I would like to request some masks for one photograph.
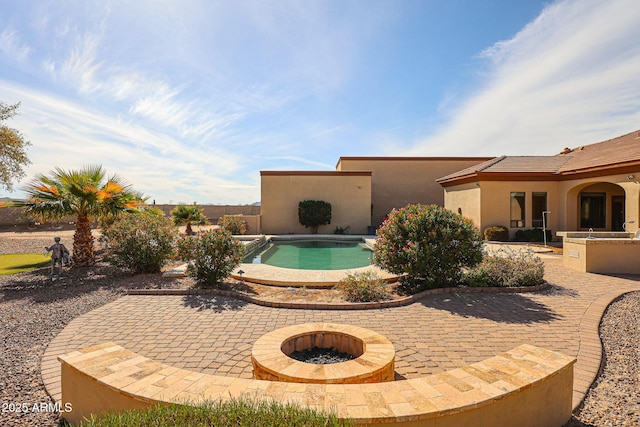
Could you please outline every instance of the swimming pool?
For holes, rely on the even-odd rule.
[[[370,265],[372,252],[366,244],[362,241],[312,240],[288,240],[286,241],[270,241],[267,248],[256,254],[251,255],[244,261],[256,264],[265,264],[277,267],[310,270],[338,270],[364,267]]]

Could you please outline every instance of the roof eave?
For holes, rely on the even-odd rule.
[[[435,180],[444,187],[484,181],[557,181],[559,176],[554,172],[478,172],[478,173],[447,179]]]

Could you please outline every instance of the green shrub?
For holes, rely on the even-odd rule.
[[[178,232],[171,220],[158,214],[153,210],[137,213],[130,213],[114,220],[111,225],[102,232],[104,241],[106,241],[109,258],[115,265],[129,269],[136,273],[158,273],[174,253],[174,245]]]
[[[509,241],[509,231],[506,227],[502,226],[493,226],[487,227],[484,231],[484,239],[488,241],[499,241],[504,242]]]
[[[390,295],[387,289],[386,283],[377,276],[375,272],[369,271],[355,273],[350,273],[335,286],[335,289],[341,291],[347,301],[354,302],[371,302],[389,299]]]
[[[83,423],[80,427],[93,427],[150,426],[159,427],[192,426],[212,427],[217,426],[257,427],[278,426],[307,426],[314,427],[353,426],[352,422],[348,420],[342,421],[334,414],[327,414],[290,403],[280,403],[273,401],[258,401],[247,398],[242,399],[233,399],[227,402],[218,401],[201,403],[196,405],[158,404],[147,409],[134,410],[118,413],[111,412],[100,417],[93,417]]]
[[[497,253],[485,255],[481,263],[468,271],[465,275],[463,283],[468,286],[475,287],[515,287],[534,286],[543,283],[544,277],[544,262],[530,250],[517,252],[509,250],[502,250]]]
[[[458,283],[462,275],[461,267],[472,267],[482,260],[482,240],[479,232],[467,218],[435,205],[409,205],[399,210],[393,210],[377,231],[378,239],[374,248],[373,259],[375,264],[395,274],[405,274],[401,286],[406,292],[415,293],[427,288],[448,286]]]
[[[247,228],[247,224],[242,215],[223,215],[218,221],[218,225],[227,230],[233,235],[245,235]]]
[[[222,229],[213,229],[195,236],[181,236],[178,240],[178,257],[186,261],[190,261],[187,268],[187,273],[195,277],[201,285],[214,285],[228,277],[231,273],[242,261],[244,253],[244,245],[232,237],[229,231]]]
[[[535,229],[520,230],[516,231],[515,236],[515,240],[519,242],[544,242],[544,237],[543,230],[540,228],[533,228]],[[552,231],[547,229],[546,232],[547,237],[547,241],[552,241]]]
[[[299,222],[306,227],[312,228],[312,233],[316,234],[320,225],[331,224],[331,204],[325,201],[313,200],[305,200],[300,202],[299,201],[298,210]]]

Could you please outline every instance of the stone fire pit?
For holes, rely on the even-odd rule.
[[[350,325],[327,323],[309,323],[282,328],[271,332],[258,339],[253,346],[252,353],[253,374],[255,379],[302,383],[342,384],[386,382],[394,379],[395,348],[387,338],[371,330]],[[330,349],[352,355],[355,359],[339,363],[325,364],[313,364],[295,360],[288,356],[296,351],[308,350],[313,348]]]

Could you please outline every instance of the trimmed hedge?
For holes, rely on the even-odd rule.
[[[509,230],[504,226],[496,225],[498,226],[493,226],[487,227],[484,231],[484,239],[488,241],[499,241],[504,242],[509,241]]]
[[[515,234],[515,241],[522,242],[544,242],[544,237],[543,230],[540,228],[535,228],[531,229],[523,230],[518,230]],[[548,229],[546,231],[547,241],[552,241],[552,231]]]

